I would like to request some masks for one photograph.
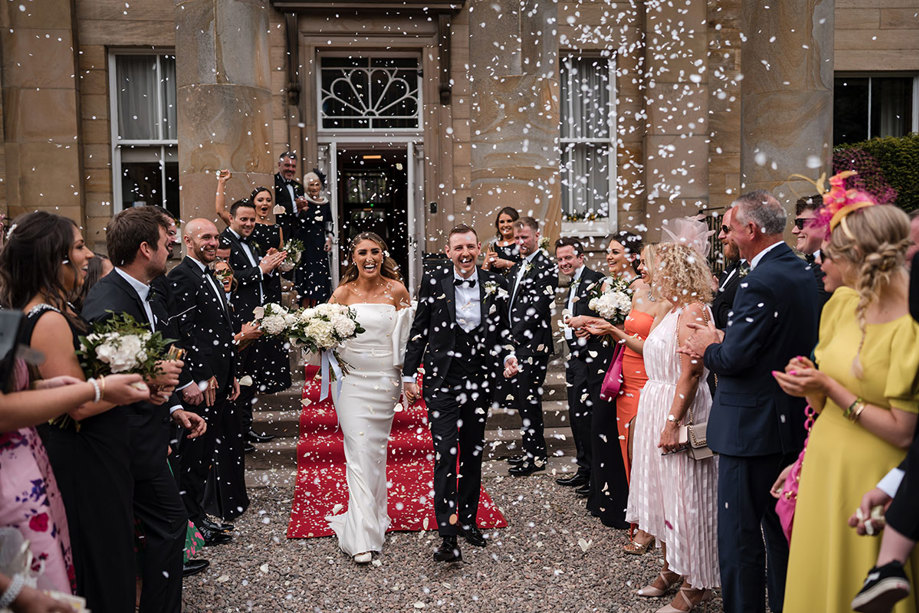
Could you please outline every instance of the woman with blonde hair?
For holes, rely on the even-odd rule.
[[[678,228],[673,235],[674,241],[658,245],[652,274],[655,296],[669,307],[664,315],[657,319],[642,348],[648,380],[641,393],[633,434],[635,441],[627,519],[656,538],[665,555],[665,566],[653,583],[637,591],[641,597],[663,597],[682,580],[683,584],[673,601],[660,609],[658,613],[689,611],[711,596],[710,589],[720,585],[717,543],[717,457],[695,460],[679,441],[679,426],[707,422],[712,400],[702,362],[676,351],[692,332],[690,325],[711,321],[710,303],[712,298],[711,273],[704,256],[708,233],[704,222],[685,218],[671,223]]]
[[[880,544],[877,540],[858,536],[847,524],[848,517],[859,505],[863,493],[873,488],[889,469],[902,461],[913,438],[919,411],[919,326],[908,312],[908,275],[903,264],[910,243],[908,215],[894,206],[878,205],[867,193],[842,188],[846,174],[831,178],[832,190],[824,196],[830,217],[830,239],[822,254],[840,271],[845,286],[838,288],[823,309],[814,362],[804,357],[792,358],[784,373],[773,373],[786,394],[805,398],[820,415],[812,427],[801,470],[790,549],[784,607],[785,612],[847,611],[865,570],[874,565]],[[919,584],[919,552],[914,552],[906,571],[914,586]],[[917,601],[912,595],[900,601],[893,610],[902,613],[917,611]],[[773,489],[780,492],[784,479],[780,477]]]

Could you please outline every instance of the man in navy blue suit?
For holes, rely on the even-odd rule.
[[[783,605],[788,549],[769,490],[783,468],[795,460],[804,443],[804,400],[790,397],[782,391],[770,373],[784,369],[791,357],[810,354],[816,343],[818,328],[817,288],[813,274],[782,240],[787,217],[784,208],[770,193],[760,190],[743,195],[734,202],[729,236],[752,269],[739,285],[725,332],[700,324],[681,351],[703,358],[706,366],[718,376],[718,385],[708,424],[707,436],[710,447],[720,455],[718,493],[718,538],[724,611],[749,613],[765,611],[764,577],[767,581],[770,610],[780,613]]]

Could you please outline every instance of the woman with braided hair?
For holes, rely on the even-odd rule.
[[[784,373],[772,373],[786,393],[805,398],[820,415],[811,429],[800,479],[790,549],[784,607],[784,612],[849,611],[854,587],[860,584],[865,568],[871,568],[878,554],[879,540],[862,538],[847,526],[848,517],[859,505],[862,495],[903,459],[912,440],[919,411],[919,324],[908,315],[908,277],[903,263],[909,242],[909,221],[906,214],[895,206],[877,205],[867,193],[842,189],[843,176],[831,179],[834,189],[824,197],[831,215],[829,240],[823,254],[840,272],[845,286],[839,287],[822,310],[815,364],[805,357],[792,358]],[[914,584],[919,580],[919,554],[914,554],[907,572]],[[894,610],[901,613],[918,610],[913,596],[902,600]],[[782,490],[783,476],[773,489]]]

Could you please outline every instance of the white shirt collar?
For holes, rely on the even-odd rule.
[[[472,274],[467,278],[463,278],[458,272],[454,266],[454,279],[461,281],[478,281],[478,268],[474,269]]]
[[[120,268],[116,267],[115,270],[119,275],[127,281],[136,292],[140,298],[142,302],[146,302],[150,290],[150,286],[136,279],[124,271]]]
[[[752,259],[750,262],[750,270],[752,271],[766,254],[778,246],[784,243],[784,240],[779,240],[763,250],[754,257]]]
[[[539,248],[532,253],[522,259],[526,263],[530,263],[536,256],[539,252]]]
[[[577,268],[572,276],[572,282],[576,281],[574,280],[579,280],[586,266],[587,265],[583,265],[578,268]]]
[[[227,229],[230,233],[238,239],[240,239],[243,237],[242,236],[230,227],[228,225]]]
[[[206,270],[206,266],[201,262],[188,253],[186,257],[187,257],[192,261],[200,268],[201,272],[205,272]]]

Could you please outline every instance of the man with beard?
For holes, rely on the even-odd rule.
[[[133,454],[131,458],[134,514],[143,532],[145,545],[141,553],[142,584],[140,612],[180,611],[183,568],[183,553],[187,523],[187,516],[175,481],[166,462],[170,433],[168,416],[191,431],[188,436],[195,438],[204,434],[207,425],[200,416],[183,410],[172,390],[183,367],[182,361],[164,361],[161,366],[164,377],[171,377],[169,382],[157,391],[157,404],[142,402],[122,408],[127,412],[130,443]],[[93,323],[105,321],[117,314],[125,313],[167,338],[177,338],[177,329],[170,320],[164,297],[151,290],[150,282],[165,273],[169,249],[169,223],[160,211],[145,207],[126,209],[114,217],[107,229],[107,249],[115,268],[88,292],[81,316]]]
[[[822,196],[818,194],[796,200],[796,216],[791,230],[796,239],[795,247],[804,257],[817,282],[818,294],[818,307],[822,310],[823,305],[829,300],[832,294],[824,289],[824,273],[820,267],[821,247],[828,234],[827,221],[820,218],[819,211],[823,204]]]
[[[713,319],[716,327],[723,330],[727,327],[728,319],[734,302],[734,298],[741,279],[749,273],[749,264],[741,258],[736,245],[730,238],[731,224],[735,212],[732,207],[723,215],[721,230],[717,238],[722,242],[725,267],[719,278],[717,290],[712,305]]]
[[[177,389],[181,392],[185,409],[202,417],[208,426],[204,435],[194,439],[181,439],[173,459],[174,470],[189,518],[199,530],[207,546],[231,540],[224,532],[233,526],[213,522],[208,519],[203,508],[205,486],[213,459],[216,440],[224,437],[224,432],[217,426],[226,406],[238,396],[239,388],[235,376],[235,352],[231,314],[222,287],[216,280],[209,266],[215,261],[219,240],[216,225],[205,219],[194,219],[186,224],[183,240],[186,247],[186,258],[167,275],[171,286],[180,336],[177,345],[186,350],[186,366]]]
[[[542,399],[542,386],[545,380],[549,358],[554,352],[551,324],[551,319],[558,279],[556,269],[547,256],[539,247],[540,232],[538,222],[528,215],[515,222],[515,238],[521,258],[508,273],[511,285],[509,311],[512,341],[520,366],[520,371],[512,383],[516,406],[522,422],[522,446],[523,454],[510,459],[509,475],[526,476],[545,469],[547,452],[544,434]]]
[[[298,212],[297,201],[305,197],[304,186],[296,179],[297,173],[297,154],[288,150],[280,155],[278,163],[278,172],[274,175],[275,195],[275,213],[289,215],[288,219],[292,219]],[[280,211],[279,207],[284,207],[284,212]]]

